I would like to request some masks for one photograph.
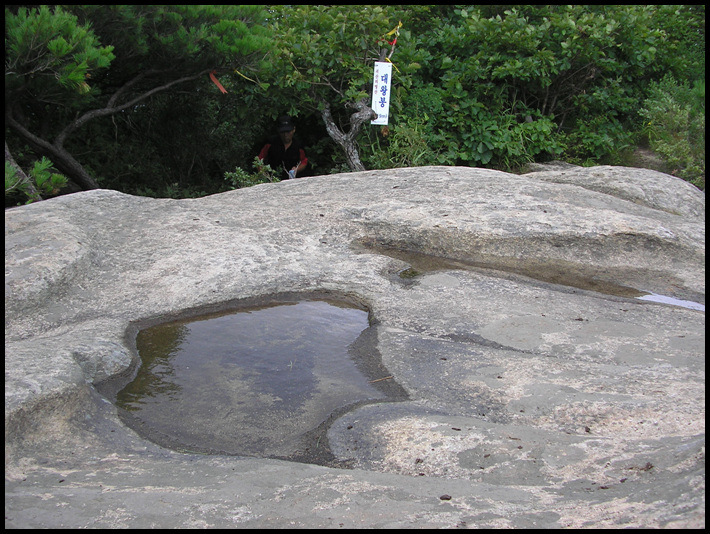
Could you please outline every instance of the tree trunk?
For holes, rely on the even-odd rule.
[[[99,184],[86,171],[80,163],[73,158],[73,156],[60,145],[51,143],[33,134],[28,130],[13,117],[11,112],[6,112],[6,124],[10,126],[21,138],[35,149],[38,153],[47,157],[60,172],[72,180],[83,190],[99,189]]]
[[[350,105],[357,111],[350,116],[350,130],[346,133],[341,130],[334,122],[330,109],[330,104],[327,102],[323,102],[324,107],[321,112],[327,132],[332,139],[343,149],[348,166],[353,171],[362,171],[366,170],[360,159],[356,141],[359,132],[361,127],[366,121],[375,119],[377,115],[367,104],[364,99]]]
[[[32,180],[15,161],[6,142],[5,143],[5,161],[8,162],[18,175],[20,182],[26,184],[27,190],[27,194],[31,199],[42,200],[41,196],[37,190]]]

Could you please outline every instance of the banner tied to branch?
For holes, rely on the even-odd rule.
[[[219,89],[223,94],[227,94],[227,91],[218,80],[215,75],[216,71],[217,70],[213,70],[213,71],[209,73],[210,78],[212,81]]]
[[[388,125],[388,123],[392,75],[392,64],[387,62],[375,62],[374,67],[372,98],[372,109],[378,114],[377,118],[371,121],[372,125]]]

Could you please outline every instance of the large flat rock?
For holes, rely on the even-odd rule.
[[[704,299],[705,253],[704,194],[682,181],[654,171],[608,167],[547,170],[520,176],[479,169],[433,167],[324,176],[264,185],[194,200],[147,199],[104,190],[79,193],[5,211],[5,348],[6,528],[221,528],[674,527],[704,527]],[[327,432],[327,446],[343,468],[265,458],[180,453],[153,444],[123,424],[112,401],[112,383],[136,365],[135,334],[139,326],[267,301],[277,296],[291,299],[324,296],[348,299],[368,308],[380,361],[408,395],[402,402],[367,403],[335,418]],[[639,297],[666,296],[669,304]]]

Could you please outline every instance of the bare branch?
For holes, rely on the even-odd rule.
[[[118,105],[116,103],[119,99],[129,88],[157,71],[151,71],[141,74],[117,90],[109,100],[106,107],[89,111],[68,125],[57,137],[53,143],[57,146],[62,146],[67,137],[78,128],[87,122],[96,118],[111,115],[123,110],[131,107],[155,94],[166,90],[178,84],[197,79],[214,70],[210,68],[193,75],[184,77],[174,80],[152,89],[122,104]]]

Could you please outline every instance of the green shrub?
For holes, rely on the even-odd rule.
[[[651,149],[663,158],[676,175],[704,190],[705,158],[705,82],[696,82],[692,88],[686,83],[679,84],[674,78],[667,76],[659,82],[652,84],[649,95],[640,111],[640,115],[645,119],[644,132],[648,137]]]
[[[264,183],[280,182],[280,180],[277,176],[275,171],[268,165],[264,165],[258,157],[254,159],[255,172],[250,173],[238,167],[233,171],[228,171],[224,173],[224,178],[234,189],[238,189]]]
[[[613,116],[607,115],[598,115],[588,119],[579,119],[572,130],[567,136],[566,141],[567,149],[565,155],[568,160],[584,165],[589,164],[616,164],[624,153],[634,145],[636,135]]]
[[[369,168],[384,169],[436,165],[440,163],[438,150],[432,147],[425,131],[425,124],[428,120],[426,115],[421,119],[409,119],[405,123],[391,126],[386,126],[378,130],[368,130],[369,143],[368,148],[363,150],[363,159]]]

